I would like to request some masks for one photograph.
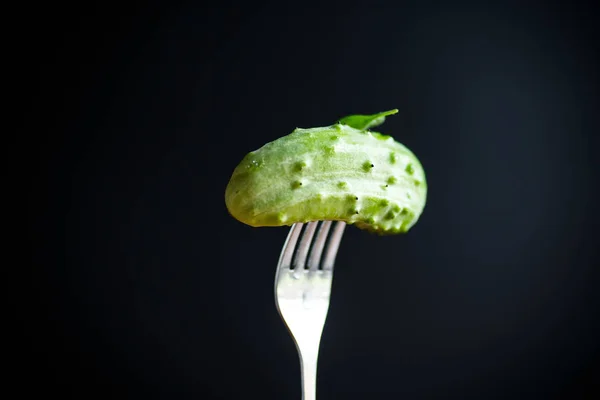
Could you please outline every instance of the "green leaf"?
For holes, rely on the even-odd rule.
[[[395,114],[399,111],[396,108],[391,110],[382,112],[370,115],[351,115],[340,119],[339,122],[341,124],[347,125],[356,129],[362,130],[366,130],[379,125],[383,124],[386,116]]]

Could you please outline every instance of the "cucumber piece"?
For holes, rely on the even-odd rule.
[[[322,220],[340,220],[364,230],[381,234],[405,233],[417,222],[425,206],[427,193],[427,184],[423,167],[415,155],[407,148],[389,136],[368,130],[383,123],[387,115],[395,114],[397,109],[371,115],[353,115],[340,119],[338,123],[328,126],[305,129],[297,128],[290,134],[266,144],[257,150],[248,153],[234,170],[225,192],[225,201],[229,213],[241,222],[254,227],[273,226],[288,226],[294,223]]]

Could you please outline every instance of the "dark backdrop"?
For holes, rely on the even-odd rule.
[[[287,228],[250,228],[228,216],[223,192],[233,169],[246,153],[299,127],[327,126],[343,115],[400,109],[381,129],[412,149],[423,162],[429,185],[428,203],[419,222],[406,236],[378,237],[351,227],[347,231],[338,256],[331,306],[321,345],[318,388],[319,399],[592,399],[600,371],[598,268],[598,165],[599,53],[596,9],[587,3],[442,3],[400,2],[326,5],[169,3],[60,5],[32,6],[21,26],[33,103],[24,122],[28,164],[34,174],[28,181],[30,243],[35,270],[19,301],[30,306],[20,322],[27,345],[21,349],[23,390],[38,388],[62,398],[199,399],[299,399],[299,367],[295,347],[275,309],[272,286],[277,259]]]

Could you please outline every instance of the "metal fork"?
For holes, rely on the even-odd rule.
[[[278,311],[288,328],[296,344],[300,359],[303,400],[316,400],[317,363],[320,340],[328,311],[335,259],[346,224],[338,220],[328,241],[326,241],[333,221],[322,221],[314,242],[312,240],[319,221],[306,224],[300,243],[296,246],[304,224],[298,223],[292,225],[280,256],[275,279],[275,298]],[[323,257],[322,256],[327,242],[327,248]]]

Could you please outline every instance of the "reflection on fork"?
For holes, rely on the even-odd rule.
[[[334,263],[346,224],[340,221],[336,222],[331,234],[332,221],[321,221],[316,238],[315,235],[319,222],[297,223],[292,226],[282,250],[276,272],[275,283],[275,298],[278,311],[286,324],[296,344],[301,364],[303,400],[316,400],[317,361],[320,341],[329,306]],[[297,238],[303,233],[299,244]]]

